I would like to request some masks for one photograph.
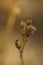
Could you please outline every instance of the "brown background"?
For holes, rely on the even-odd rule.
[[[15,46],[14,41],[17,39],[19,39],[21,43],[21,36],[19,32],[19,24],[22,20],[26,20],[25,21],[30,18],[32,18],[33,25],[35,26],[37,26],[35,27],[39,29],[32,35],[30,41],[31,39],[30,43],[27,43],[25,47],[23,56],[24,64],[27,65],[43,65],[43,0],[20,0],[18,1],[20,8],[21,12],[19,16],[17,16],[15,23],[15,25],[13,27],[11,36],[7,42],[6,44],[7,46],[8,47],[4,48],[3,45],[1,45],[0,50],[2,49],[4,49],[4,50],[2,54],[1,55],[1,50],[0,53],[0,58],[3,58],[1,59],[3,60],[0,59],[0,65],[2,64],[3,65],[20,65],[21,63],[20,56],[19,58],[19,53]],[[7,1],[3,0],[0,0],[0,3],[3,3],[1,4],[0,5],[0,42],[2,40],[3,34],[7,24],[7,19],[8,19],[11,6],[12,6],[13,0],[5,0]],[[3,56],[4,54],[4,58]],[[14,2],[15,4],[15,1]],[[8,4],[5,4],[6,3]]]

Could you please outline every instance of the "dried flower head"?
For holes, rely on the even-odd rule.
[[[20,28],[22,32],[21,32],[24,36],[28,37],[32,34],[34,34],[32,33],[36,31],[36,29],[32,24],[32,20],[28,20],[25,22],[26,21],[21,21],[20,25],[21,23],[20,27],[21,26]]]

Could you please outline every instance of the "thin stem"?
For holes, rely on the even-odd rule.
[[[24,65],[23,58],[23,51],[26,43],[24,39],[24,37],[22,37],[22,41],[23,43],[21,49],[19,51],[22,64],[23,65]]]
[[[23,55],[24,54],[20,53],[20,57],[21,59],[22,65],[24,65],[23,59]]]
[[[22,52],[23,52],[25,45],[27,42],[25,37],[23,35],[22,38],[22,43],[23,41]]]

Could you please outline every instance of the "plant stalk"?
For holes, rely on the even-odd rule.
[[[20,53],[20,57],[21,59],[22,65],[24,65],[23,58],[23,53]]]

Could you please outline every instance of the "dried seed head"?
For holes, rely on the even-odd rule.
[[[23,21],[20,23],[21,28],[20,26],[21,32],[23,35],[24,36],[28,37],[36,31],[36,29],[33,25],[32,27],[32,19],[31,19],[27,20],[27,22]]]

